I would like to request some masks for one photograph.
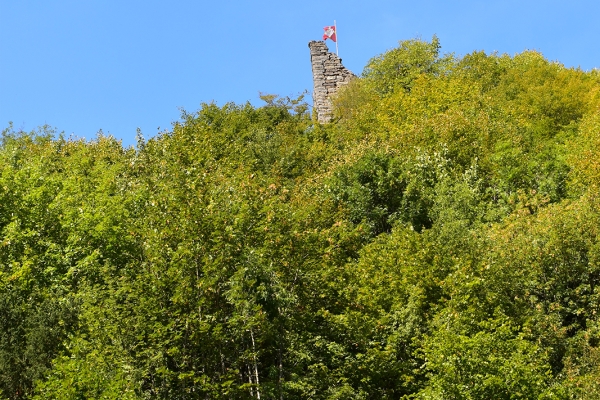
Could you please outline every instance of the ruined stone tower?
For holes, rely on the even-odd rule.
[[[314,86],[313,97],[314,105],[319,123],[326,123],[331,121],[333,108],[331,99],[340,87],[346,84],[356,76],[342,65],[341,60],[336,54],[329,52],[327,46],[324,41],[312,41],[308,43],[310,51]]]

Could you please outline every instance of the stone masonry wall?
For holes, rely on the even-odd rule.
[[[313,95],[314,107],[317,113],[317,118],[319,123],[326,123],[331,121],[333,109],[331,98],[337,91],[342,86],[346,84],[356,76],[342,65],[341,60],[336,54],[329,52],[327,46],[324,41],[312,41],[308,44],[310,51],[313,77],[314,87]]]

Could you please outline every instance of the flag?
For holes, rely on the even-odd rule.
[[[324,29],[325,32],[323,36],[323,40],[330,39],[334,42],[337,42],[336,33],[336,27],[334,26],[328,26],[324,27]]]

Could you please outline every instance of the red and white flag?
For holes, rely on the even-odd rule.
[[[323,40],[330,39],[334,42],[337,42],[336,33],[336,26],[326,26],[325,28],[324,26],[324,31]]]

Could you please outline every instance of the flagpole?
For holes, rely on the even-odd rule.
[[[335,40],[336,46],[336,54],[339,58],[338,45],[338,40],[337,27],[335,19],[334,21],[334,26],[336,37],[336,42]]]

